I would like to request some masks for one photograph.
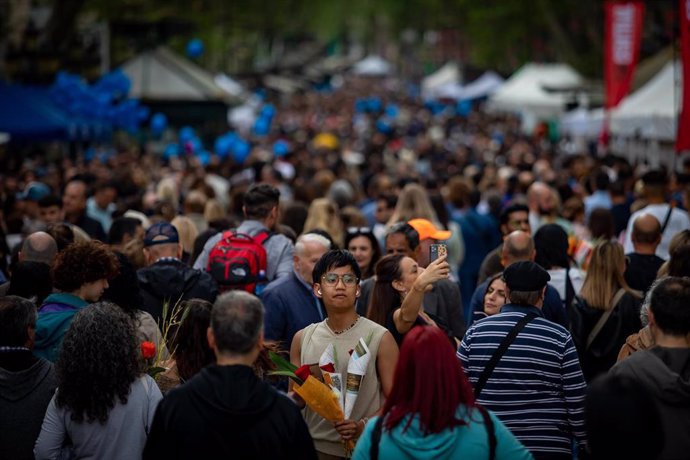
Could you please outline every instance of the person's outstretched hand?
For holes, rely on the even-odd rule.
[[[427,292],[432,289],[432,284],[437,281],[444,279],[448,279],[450,272],[450,266],[446,260],[448,256],[444,255],[435,260],[428,265],[418,277],[414,284],[413,288],[421,292]]]

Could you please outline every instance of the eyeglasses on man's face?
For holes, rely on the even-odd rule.
[[[342,281],[345,286],[351,286],[356,285],[358,281],[357,277],[353,274],[347,274],[339,275],[335,273],[327,273],[322,276],[322,280],[324,285],[333,287],[337,285],[339,281]]]

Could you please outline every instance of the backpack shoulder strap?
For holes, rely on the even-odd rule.
[[[662,236],[663,236],[664,233],[669,223],[673,210],[675,206],[675,204],[673,201],[669,204],[669,208],[666,215],[660,231]]]
[[[378,460],[379,454],[379,446],[382,434],[384,415],[380,415],[375,424],[374,428],[372,432],[370,450],[370,460]]]
[[[616,293],[613,298],[609,309],[603,312],[600,318],[591,331],[587,338],[586,346],[585,350],[588,350],[608,320],[608,319],[615,309],[617,305],[627,290],[620,288]]]
[[[273,237],[273,233],[268,231],[269,230],[263,230],[253,236],[254,239],[258,244],[263,245],[272,235]]]
[[[565,308],[567,313],[570,304],[572,303],[576,293],[572,282],[570,276],[570,266],[567,266],[565,274]]]
[[[484,424],[486,430],[489,443],[489,460],[493,460],[495,459],[497,443],[497,437],[496,439],[494,424],[488,412],[484,407],[479,404],[476,404],[476,407],[482,416]]]
[[[234,229],[229,229],[223,232],[221,238],[221,240],[228,240],[234,236],[237,233],[236,229],[232,228]]]
[[[531,312],[524,316],[518,321],[504,338],[489,360],[481,374],[474,388],[475,398],[478,398],[492,373],[502,357],[508,349],[517,336],[526,325],[538,315],[532,312]]]

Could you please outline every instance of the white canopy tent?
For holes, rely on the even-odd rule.
[[[679,109],[679,105],[676,101],[676,94],[680,94],[682,83],[681,65],[674,66],[672,61],[666,64],[661,71],[639,90],[625,98],[611,113],[611,133],[616,136],[629,137],[639,136],[646,139],[656,139],[662,141],[674,141],[676,137],[676,119]]]
[[[162,101],[219,101],[230,102],[235,98],[215,83],[213,75],[194,63],[176,54],[166,47],[162,46],[154,50],[146,51],[124,63],[121,68],[131,81],[131,96],[139,99]]]
[[[439,99],[452,99],[457,101],[464,100],[473,100],[488,96],[494,93],[502,86],[504,81],[499,75],[492,71],[488,71],[472,82],[464,86],[459,83],[450,81],[438,86],[432,88],[423,93],[425,97]]]
[[[472,100],[484,97],[489,96],[499,90],[504,83],[504,79],[499,75],[492,71],[487,71],[478,78],[465,86],[462,93],[462,99],[468,100]]]
[[[362,76],[381,77],[386,76],[392,73],[392,65],[380,56],[370,55],[365,58],[354,65],[352,72],[356,75]]]
[[[499,111],[518,112],[531,119],[557,117],[565,111],[566,103],[573,97],[567,89],[580,87],[583,82],[582,77],[571,67],[566,64],[539,64],[531,63],[524,66],[512,75],[490,98],[487,108],[491,110]]]
[[[241,99],[245,99],[248,97],[248,93],[242,84],[235,80],[231,77],[223,73],[219,73],[214,77],[214,81],[216,85],[220,87],[222,90],[231,95]]]
[[[568,134],[574,137],[581,137],[589,139],[596,138],[602,131],[604,119],[604,108],[599,108],[590,110],[580,107],[567,113],[562,116],[559,126],[559,131],[563,134]]]
[[[452,91],[456,88],[461,88],[460,83],[461,80],[460,73],[458,66],[455,62],[449,62],[423,79],[421,85],[422,95],[426,98],[448,97],[439,95],[439,90]]]

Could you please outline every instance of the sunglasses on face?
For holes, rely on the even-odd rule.
[[[366,234],[371,233],[371,229],[368,227],[348,227],[347,229],[347,233],[350,234]]]
[[[352,286],[357,284],[358,280],[356,276],[352,274],[339,275],[335,273],[328,273],[322,276],[323,285],[324,284],[327,286],[336,286],[341,279],[345,286]]]

